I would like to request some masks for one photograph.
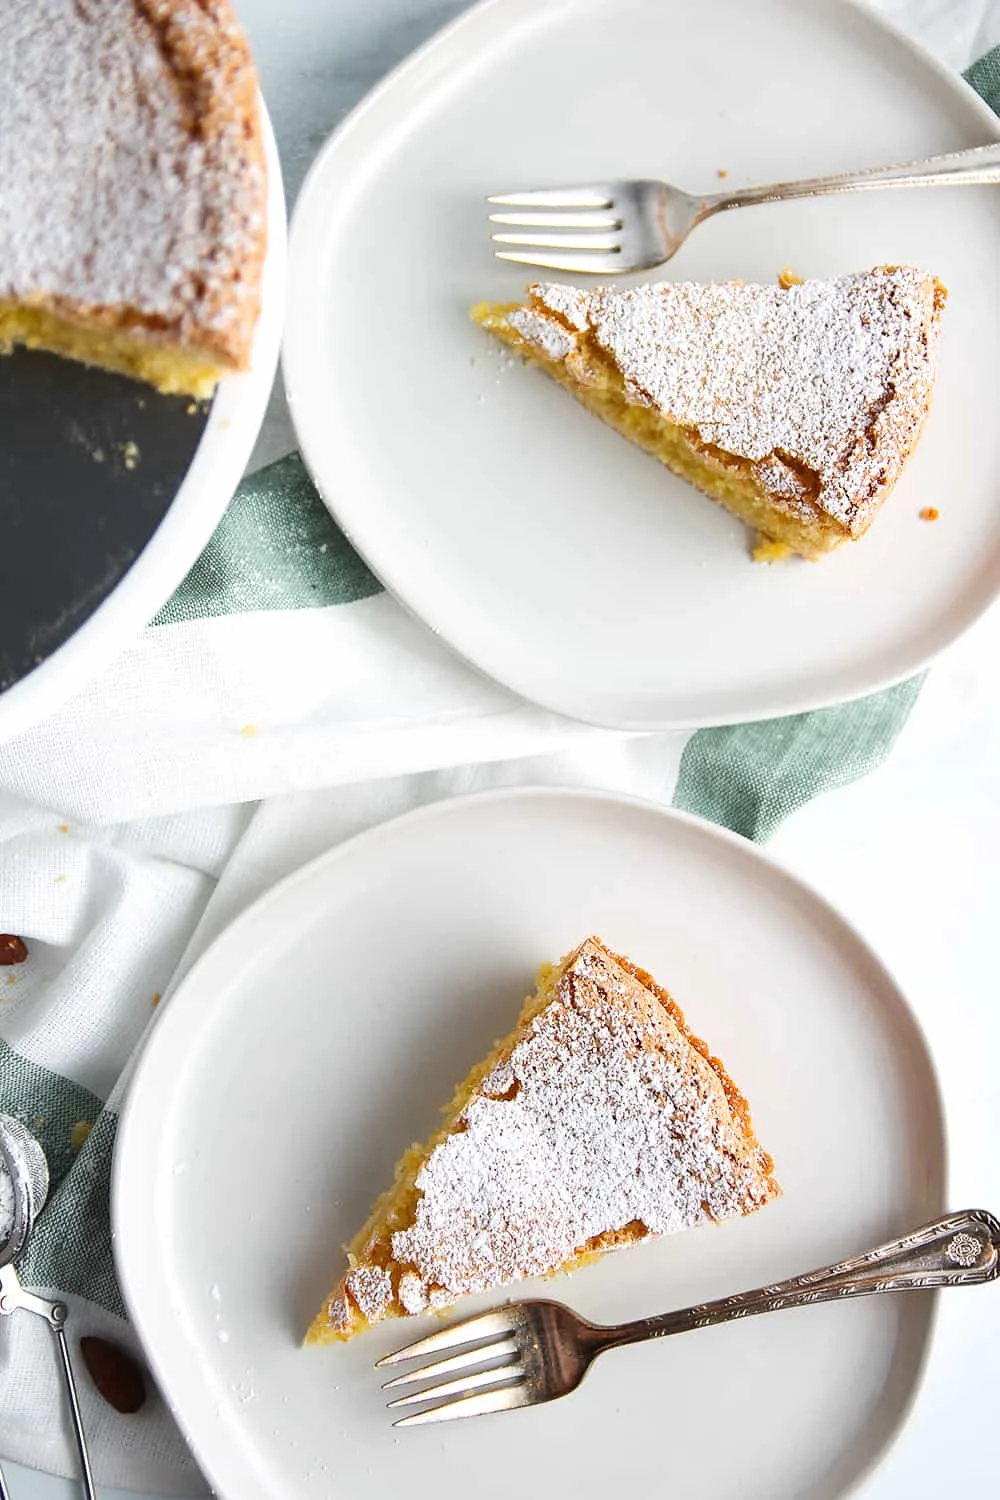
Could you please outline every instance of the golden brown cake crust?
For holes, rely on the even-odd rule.
[[[138,341],[203,350],[226,368],[245,368],[259,310],[261,274],[266,244],[266,178],[255,71],[245,39],[227,0],[7,0],[0,13],[0,46],[11,63],[0,96],[0,168],[5,210],[0,226],[0,311],[19,306],[41,309],[82,328],[126,331]]]

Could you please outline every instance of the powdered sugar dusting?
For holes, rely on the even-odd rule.
[[[328,1321],[331,1326],[341,1331],[347,1331],[350,1327],[352,1319],[351,1311],[345,1295],[338,1290],[331,1298],[326,1308]]]
[[[549,284],[544,287],[543,301],[546,307],[560,315],[572,328],[582,332],[588,327],[589,315],[590,294],[574,287],[560,284]],[[532,288],[532,292],[540,292],[542,288]]]
[[[428,1304],[428,1298],[426,1289],[419,1276],[412,1272],[404,1272],[400,1277],[397,1295],[401,1306],[408,1315],[415,1315],[425,1310]]]
[[[761,483],[774,493],[792,499],[798,499],[808,493],[808,487],[802,479],[790,466],[772,453],[755,465],[755,472]]]
[[[0,9],[0,52],[10,60],[0,95],[0,180],[3,184],[3,214],[0,220],[0,301],[51,301],[73,313],[130,307],[143,316],[140,332],[154,338],[165,327],[203,335],[236,360],[242,356],[256,315],[264,235],[265,177],[258,132],[255,76],[248,52],[225,0],[5,0]]]
[[[551,359],[557,360],[565,357],[575,346],[575,338],[560,323],[529,308],[518,308],[509,313],[509,321],[513,327]]]
[[[509,1057],[466,1108],[460,1125],[435,1148],[416,1178],[420,1196],[412,1225],[392,1236],[392,1253],[433,1306],[559,1267],[594,1238],[639,1222],[656,1235],[755,1210],[773,1194],[766,1157],[748,1138],[741,1121],[733,1115],[718,1074],[692,1046],[659,1000],[595,941],[585,942],[562,976],[554,1000],[541,1011]],[[416,1304],[416,1290],[409,1280],[407,1293]]]
[[[346,1286],[356,1305],[369,1322],[374,1322],[383,1316],[392,1298],[392,1285],[389,1273],[383,1267],[372,1265],[364,1265],[353,1268],[347,1275]]]
[[[829,280],[810,280],[788,288],[732,283],[667,283],[584,292],[552,283],[532,286],[530,311],[566,337],[565,321],[589,333],[617,364],[630,398],[659,410],[668,420],[695,431],[702,442],[741,458],[772,464],[756,472],[780,503],[800,505],[808,489],[809,500],[856,535],[863,530],[884,491],[894,482],[918,435],[931,396],[942,292],[931,275],[906,267],[885,268]],[[808,473],[809,486],[788,467],[789,461]],[[515,324],[531,341],[546,347],[535,333]]]

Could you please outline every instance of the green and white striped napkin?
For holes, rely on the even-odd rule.
[[[922,690],[919,677],[852,704],[768,722],[638,739],[575,726],[532,708],[469,672],[386,595],[324,510],[297,456],[289,454],[245,480],[205,553],[159,617],[103,678],[52,720],[0,751],[0,928],[26,937],[29,961],[0,972],[0,1108],[26,1120],[46,1147],[54,1190],[21,1268],[26,1282],[67,1298],[75,1330],[132,1340],[112,1266],[108,1198],[112,1148],[128,1065],[162,996],[225,922],[276,879],[338,840],[418,803],[482,786],[531,781],[612,787],[667,801],[761,840],[810,799],[873,771],[888,757]],[[19,1315],[0,1326],[0,1453],[57,1471],[74,1473],[72,1452],[61,1429],[59,1392],[49,1336],[38,1320]],[[83,1385],[85,1412],[102,1481],[179,1493],[198,1493],[201,1482],[162,1403],[154,1398],[137,1417],[118,1417]],[[965,74],[1000,113],[1000,47]],[[287,671],[296,660],[325,662],[323,674]]]

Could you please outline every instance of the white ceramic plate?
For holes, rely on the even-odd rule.
[[[359,1500],[566,1495],[592,1500],[622,1488],[700,1500],[833,1500],[884,1450],[903,1417],[921,1369],[934,1303],[922,1296],[826,1306],[743,1323],[606,1357],[573,1397],[538,1411],[394,1433],[371,1362],[429,1323],[380,1327],[352,1345],[302,1351],[303,1331],[341,1267],[339,1247],[354,1233],[406,1144],[429,1133],[456,1080],[509,1028],[540,960],[556,957],[594,930],[661,976],[749,1094],[759,1135],[774,1155],[786,1196],[753,1219],[648,1244],[564,1280],[558,1293],[589,1317],[615,1321],[722,1294],[834,1260],[937,1215],[943,1207],[943,1123],[930,1063],[907,1004],[870,950],[825,903],[741,839],[647,804],[595,794],[530,789],[461,799],[409,815],[334,850],[277,888],[224,933],[172,998],[137,1069],[119,1137],[112,1194],[118,1267],[126,1298],[165,1393],[215,1490],[228,1500],[323,1496]]]
[[[261,100],[261,113],[268,174],[267,251],[263,270],[261,307],[248,371],[221,381],[202,438],[173,502],[148,543],[112,592],[63,645],[0,695],[0,742],[27,730],[98,674],[153,616],[182,581],[214,531],[236,489],[256,440],[273,384],[279,351],[285,294],[286,258],[286,217],[280,164],[269,116]]]
[[[995,374],[1000,353],[1000,193],[995,189],[874,194],[748,210],[704,224],[662,274],[669,278],[771,280],[784,264],[819,277],[894,261],[930,267],[951,287],[935,408],[917,455],[868,538],[815,566],[751,567],[742,526],[601,425],[542,375],[508,360],[466,316],[475,300],[516,298],[533,273],[492,259],[483,195],[524,186],[652,174],[712,192],[723,169],[732,185],[790,178],[965,147],[997,136],[997,120],[964,84],[866,10],[841,0],[490,0],[461,19],[383,84],[333,136],[315,164],[294,214],[284,365],[293,418],[307,462],[333,513],[388,588],[471,663],[533,701],[592,723],[648,729],[780,715],[867,692],[913,672],[975,619],[1000,589],[1000,429],[995,420]],[[941,510],[936,526],[917,519],[928,504]]]

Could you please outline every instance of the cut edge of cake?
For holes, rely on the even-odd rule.
[[[53,303],[0,302],[0,355],[9,354],[16,346],[46,352],[95,368],[119,374],[153,387],[165,395],[186,396],[203,401],[212,397],[221,379],[248,368],[248,354],[241,351],[233,357],[216,346],[187,341],[144,326],[141,317],[130,323],[126,311],[119,309],[101,323],[96,317],[59,311]]]
[[[515,1028],[466,1077],[443,1112],[443,1123],[424,1145],[412,1145],[397,1164],[394,1183],[376,1202],[370,1216],[346,1250],[348,1268],[325,1301],[306,1334],[307,1345],[346,1341],[378,1321],[451,1308],[468,1290],[426,1283],[417,1265],[395,1256],[393,1238],[420,1242],[419,1212],[424,1193],[418,1182],[432,1158],[453,1137],[469,1128],[469,1107],[480,1099],[496,1105],[513,1099],[520,1085],[510,1066],[520,1045],[538,1037],[548,1011],[558,1004],[571,1011],[580,985],[584,1009],[605,1001],[621,1008],[621,1025],[655,1059],[658,1038],[665,1058],[668,1046],[683,1058],[687,1080],[706,1109],[710,1127],[727,1146],[708,1166],[717,1173],[717,1185],[704,1187],[707,1199],[698,1199],[695,1219],[676,1228],[752,1212],[780,1194],[771,1159],[756,1140],[748,1104],[718,1057],[690,1030],[677,1003],[651,976],[592,936],[559,963],[541,966],[535,992],[526,999]],[[553,1276],[577,1269],[609,1252],[674,1229],[652,1230],[636,1219],[589,1236],[554,1264],[536,1265],[471,1288],[478,1291],[493,1290],[532,1273]],[[719,1164],[730,1154],[734,1181],[728,1198],[721,1195]],[[714,1192],[726,1210],[714,1215],[708,1206]],[[671,1169],[663,1163],[664,1180]]]
[[[757,536],[756,558],[773,562],[790,551],[812,560],[865,533],[917,444],[931,402],[940,319],[948,293],[935,276],[909,267],[883,266],[847,277],[805,280],[782,273],[776,285],[668,282],[628,288],[532,284],[523,303],[479,303],[470,311],[474,321],[571,392],[589,411],[738,517]]]

